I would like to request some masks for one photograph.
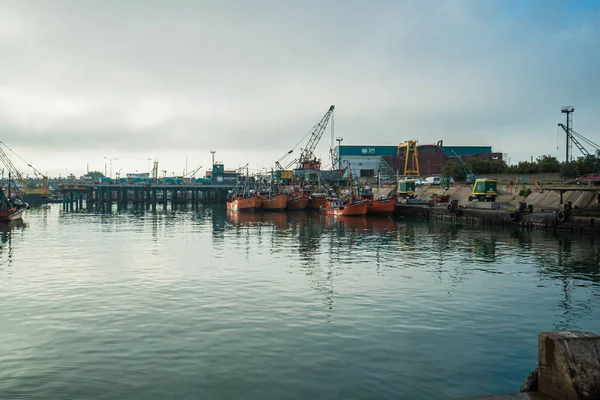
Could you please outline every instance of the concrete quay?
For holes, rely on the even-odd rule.
[[[531,187],[525,188],[504,185],[498,187],[498,195],[495,202],[467,201],[472,189],[467,186],[454,186],[446,189],[438,187],[418,188],[415,200],[421,204],[399,204],[397,210],[399,216],[415,216],[439,220],[447,220],[472,224],[513,226],[531,230],[552,231],[550,230],[584,233],[600,234],[600,187],[558,186]],[[432,195],[443,195],[450,196],[450,203],[434,203],[428,200]]]
[[[600,399],[600,336],[594,333],[577,331],[564,331],[562,332],[546,332],[538,334],[538,368],[529,375],[523,384],[519,393],[503,394],[464,398],[459,400],[585,400]]]

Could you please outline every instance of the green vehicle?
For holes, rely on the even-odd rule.
[[[399,180],[398,183],[398,187],[397,192],[400,197],[408,198],[412,198],[414,197],[415,189],[415,180],[410,179],[412,180]]]
[[[497,179],[476,179],[472,189],[472,196],[469,196],[469,201],[473,201],[474,199],[478,199],[478,201],[489,201],[494,202],[496,198],[497,194]]]

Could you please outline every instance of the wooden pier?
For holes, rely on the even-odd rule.
[[[163,204],[178,204],[219,203],[226,202],[228,192],[233,187],[229,185],[176,184],[88,184],[65,184],[58,187],[62,197],[63,209],[70,211],[83,209],[85,204],[87,208],[107,204],[115,203],[122,206],[129,204],[146,204],[150,205]]]

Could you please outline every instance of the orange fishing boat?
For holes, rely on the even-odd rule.
[[[245,196],[233,195],[232,200],[227,202],[227,209],[233,211],[254,212],[261,207],[262,201],[260,197],[253,195],[249,196]]]
[[[308,204],[308,198],[306,195],[302,194],[298,194],[288,197],[287,202],[287,210],[304,210],[307,208]]]
[[[317,211],[321,209],[322,207],[326,205],[327,198],[327,194],[314,194],[309,196],[308,201],[307,209]]]
[[[367,215],[386,216],[392,216],[395,212],[397,200],[393,198],[384,198],[386,199],[368,200],[367,201],[368,206],[367,211]]]
[[[343,216],[366,216],[367,212],[368,205],[366,200],[353,201],[348,203],[344,203],[339,199],[327,199],[325,206],[321,208],[321,211],[325,213],[330,215]]]
[[[267,196],[263,196],[261,204],[261,210],[276,211],[282,211],[286,208],[288,201],[286,194],[276,194],[278,195]]]

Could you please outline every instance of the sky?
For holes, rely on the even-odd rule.
[[[159,169],[169,175],[211,166],[211,152],[231,170],[248,163],[252,171],[270,167],[304,137],[332,105],[336,106],[333,135],[348,145],[395,145],[411,138],[428,145],[443,139],[445,145],[490,145],[512,163],[547,153],[564,160],[564,135],[556,126],[565,120],[559,109],[566,105],[575,105],[574,130],[600,143],[600,2],[592,1],[465,0],[359,1],[345,0],[255,1],[170,1],[138,0],[66,1],[0,0],[0,140],[34,167],[51,176],[85,173],[87,169],[120,172],[148,172],[149,160],[159,159]],[[316,152],[327,160],[332,133],[329,127]],[[26,173],[32,172],[11,152],[12,161]]]

